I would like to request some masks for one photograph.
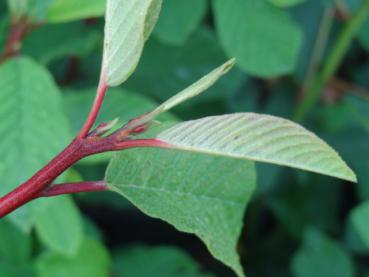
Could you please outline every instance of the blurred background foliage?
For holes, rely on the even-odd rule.
[[[118,117],[123,122],[150,109],[231,57],[237,57],[237,66],[205,94],[177,108],[163,119],[172,121],[196,118],[209,115],[248,111],[293,118],[304,96],[322,67],[327,63],[341,33],[364,1],[356,0],[164,0],[160,19],[146,46],[137,70],[127,83],[109,93],[100,116],[100,123]],[[369,276],[369,14],[365,14],[365,19],[349,44],[337,70],[322,87],[319,100],[299,121],[322,137],[339,152],[358,175],[359,183],[354,185],[340,180],[269,165],[257,164],[258,181],[256,191],[244,217],[244,228],[238,247],[247,276],[348,276]],[[211,257],[202,243],[192,235],[180,233],[166,223],[147,217],[129,203],[113,193],[103,192],[38,200],[0,222],[0,276],[65,276],[76,277],[131,276],[234,276],[231,271]],[[0,48],[2,52],[13,19],[26,14],[36,26],[25,37],[21,46],[22,62],[29,72],[17,71],[17,63],[0,65],[0,82],[3,87],[7,78],[13,78],[17,87],[14,95],[6,95],[0,90],[0,132],[2,136],[0,170],[2,194],[26,179],[64,146],[78,131],[93,99],[99,75],[102,53],[104,0],[42,0],[29,2],[24,11],[19,10],[19,1],[0,1]],[[102,154],[80,162],[60,178],[69,181],[102,179],[111,154]],[[18,130],[5,132],[9,126]],[[18,102],[4,101],[15,97]],[[23,140],[13,139],[21,135]]]

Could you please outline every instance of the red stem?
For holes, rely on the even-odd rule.
[[[169,146],[167,143],[154,139],[127,140],[123,141],[116,140],[119,136],[119,132],[113,134],[110,136],[101,138],[97,137],[89,137],[85,139],[76,138],[70,145],[33,176],[33,177],[11,192],[0,199],[0,218],[8,214],[41,194],[53,180],[79,160],[87,156],[103,152],[123,150],[124,149],[138,147],[158,147],[165,148]]]
[[[40,193],[40,194],[35,197],[35,198],[46,197],[56,196],[66,194],[71,194],[85,192],[91,192],[104,191],[108,189],[106,184],[105,181],[95,181],[91,182],[87,182],[69,183],[65,183],[61,184],[53,185]]]
[[[24,37],[25,37],[29,30],[33,28],[33,26],[29,25],[29,24],[25,18],[22,18],[17,21],[12,23],[9,32],[5,46],[4,51],[0,57],[0,62],[5,61],[7,58],[18,55],[19,52],[21,47],[21,42]]]
[[[104,98],[106,94],[107,89],[109,88],[107,84],[105,83],[103,77],[100,81],[95,98],[94,102],[91,109],[90,113],[79,134],[78,133],[78,138],[82,139],[86,137],[95,122],[99,112],[103,103]]]

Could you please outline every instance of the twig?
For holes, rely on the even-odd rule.
[[[369,11],[369,0],[365,0],[360,7],[354,16],[348,21],[346,26],[342,31],[334,47],[330,53],[324,66],[320,73],[315,78],[304,99],[298,106],[294,114],[293,119],[296,121],[302,121],[310,110],[316,103],[319,99],[321,93],[324,88],[334,74],[338,68],[354,37],[362,24],[366,18],[366,16]]]
[[[91,192],[104,191],[108,189],[106,184],[105,181],[94,181],[92,182],[87,182],[69,183],[55,184],[49,187],[36,196],[34,199],[44,197],[49,197],[67,194],[72,194],[86,192]]]

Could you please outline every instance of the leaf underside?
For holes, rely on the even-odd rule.
[[[252,113],[235,113],[237,114],[206,117],[207,118],[184,122],[176,125],[169,129],[164,131],[157,136],[158,139],[167,143],[174,148],[190,151],[226,156],[282,165],[327,175],[350,181],[356,182],[356,176],[336,152],[328,145],[311,132],[296,124],[288,120],[267,115],[263,115]]]
[[[144,43],[151,32],[156,22],[157,17],[160,10],[161,0],[107,0],[105,20],[106,20],[105,29],[103,64],[102,70],[106,83],[110,86],[117,86],[126,80],[133,72],[137,65],[143,49]]]

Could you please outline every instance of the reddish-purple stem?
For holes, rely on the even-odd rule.
[[[48,197],[56,196],[61,195],[68,194],[72,194],[84,192],[91,192],[104,191],[108,189],[106,184],[105,181],[94,181],[90,182],[86,181],[87,182],[70,183],[56,184],[49,187],[36,196],[35,198]]]
[[[93,126],[95,122],[102,105],[106,92],[109,87],[108,86],[103,80],[103,78],[102,78],[99,84],[94,102],[89,115],[86,121],[81,129],[80,133],[78,134],[78,138],[85,138]]]
[[[101,138],[97,137],[89,137],[85,139],[76,138],[70,145],[33,176],[33,177],[11,192],[0,199],[0,218],[8,214],[41,194],[53,180],[79,160],[85,157],[95,154],[105,152],[122,150],[130,148],[145,147],[155,147],[166,148],[170,146],[166,143],[155,139],[126,140],[122,141],[116,139],[119,137],[119,132],[110,136]]]

